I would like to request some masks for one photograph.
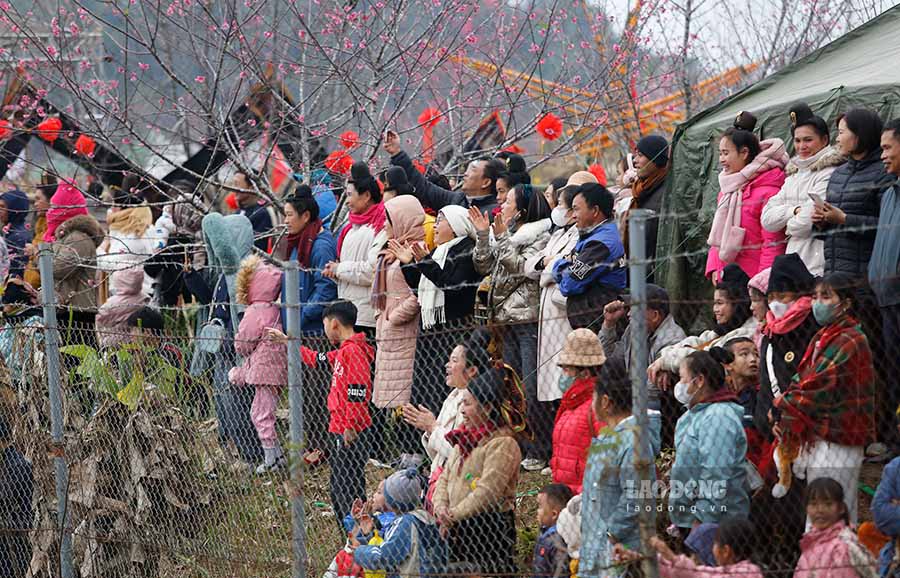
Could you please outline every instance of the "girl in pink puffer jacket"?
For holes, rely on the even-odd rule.
[[[281,290],[282,272],[263,262],[257,255],[251,255],[242,261],[236,284],[238,302],[247,306],[234,341],[235,351],[243,360],[242,364],[229,372],[230,382],[238,386],[251,385],[255,387],[255,394],[251,408],[251,419],[256,429],[265,454],[265,462],[256,469],[257,473],[261,474],[284,466],[284,457],[278,442],[275,426],[275,413],[281,389],[287,382],[286,346],[266,338],[266,330],[270,328],[280,328],[280,307],[277,302]]]
[[[842,485],[832,478],[822,477],[809,483],[806,490],[807,526],[810,528],[800,541],[801,555],[794,573],[794,578],[878,578],[878,564],[867,548],[860,543],[855,532],[848,524],[849,518]]]

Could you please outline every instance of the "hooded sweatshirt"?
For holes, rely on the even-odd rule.
[[[107,300],[99,309],[96,318],[96,323],[98,342],[101,348],[113,347],[128,341],[129,331],[127,324],[128,317],[147,303],[148,299],[142,292],[144,273],[142,269],[131,268],[115,272],[112,276],[118,288],[117,294]]]
[[[257,255],[251,255],[242,261],[236,281],[238,303],[247,306],[235,337],[235,352],[245,359],[239,370],[242,375],[241,382],[257,386],[262,385],[282,386],[287,384],[287,363],[285,346],[267,338],[266,329],[279,327],[281,319],[280,307],[276,302],[281,290],[282,272],[276,268],[263,262]]]
[[[10,258],[10,275],[16,277],[22,277],[28,259],[24,251],[25,246],[33,241],[33,233],[26,221],[30,204],[25,193],[19,190],[10,190],[0,196],[6,207],[8,224],[4,227],[4,234]]]

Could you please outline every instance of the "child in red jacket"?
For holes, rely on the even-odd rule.
[[[356,499],[365,500],[365,484],[364,469],[368,454],[367,430],[372,424],[368,409],[372,388],[371,367],[375,356],[374,349],[367,344],[365,335],[354,330],[357,319],[357,307],[344,299],[333,303],[326,308],[323,315],[324,330],[327,337],[339,349],[324,353],[301,346],[302,361],[308,366],[316,367],[320,364],[329,364],[332,369],[332,379],[327,399],[327,407],[330,415],[329,430],[336,448],[329,454],[330,472],[330,494],[337,522],[343,533],[342,522]],[[286,341],[287,337],[278,330],[270,330],[270,335],[277,340]]]

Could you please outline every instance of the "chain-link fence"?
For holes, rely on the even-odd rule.
[[[4,299],[5,326],[0,331],[2,373],[0,510],[3,571],[12,576],[347,576],[382,571],[392,575],[669,575],[675,566],[694,567],[685,553],[704,565],[733,565],[751,559],[767,574],[788,576],[797,568],[849,568],[872,576],[879,546],[892,543],[894,496],[890,468],[873,505],[887,451],[868,445],[876,439],[890,446],[894,424],[888,405],[892,362],[856,328],[855,317],[827,318],[813,311],[811,295],[840,311],[853,300],[837,282],[797,287],[787,314],[762,326],[753,279],[725,275],[706,309],[713,310],[714,328],[691,338],[672,314],[675,304],[660,287],[642,282],[648,272],[639,250],[643,223],[637,212],[632,219],[631,292],[606,294],[577,311],[557,298],[554,285],[533,282],[539,309],[519,318],[501,314],[521,296],[518,280],[483,282],[469,286],[475,314],[453,317],[454,295],[425,327],[419,312],[432,301],[419,293],[416,309],[403,309],[415,293],[390,291],[374,325],[360,324],[359,309],[345,300],[321,305],[322,331],[297,338],[304,305],[281,302],[281,295],[300,295],[297,267],[259,260],[247,274],[236,272],[234,298],[161,309],[123,299],[126,276],[118,274],[116,295],[95,311],[56,307],[52,251],[43,251],[43,301]],[[207,284],[214,298],[224,274],[214,273]],[[788,262],[781,282],[798,281]]]

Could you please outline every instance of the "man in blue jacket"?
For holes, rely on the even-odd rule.
[[[572,205],[575,222],[579,232],[579,238],[572,253],[565,258],[557,261],[554,266],[553,274],[561,292],[569,301],[567,308],[572,326],[586,327],[601,316],[606,304],[615,299],[626,285],[625,253],[618,229],[613,219],[614,196],[603,186],[595,182],[581,185],[575,196]],[[572,317],[577,302],[577,318]]]
[[[260,200],[259,196],[255,194],[252,183],[244,172],[237,172],[232,176],[231,185],[235,192],[235,197],[240,209],[238,213],[247,217],[251,222],[254,233],[254,244],[259,250],[268,251],[269,247],[269,237],[273,228],[272,218],[264,201]]]
[[[385,137],[384,148],[391,156],[391,164],[403,168],[414,189],[415,195],[423,206],[438,211],[448,205],[459,205],[467,208],[474,206],[493,219],[493,211],[498,205],[496,185],[497,179],[506,172],[506,164],[498,158],[484,159],[477,159],[470,162],[464,175],[460,190],[448,190],[429,181],[413,164],[407,153],[401,149],[398,135],[389,130]]]

